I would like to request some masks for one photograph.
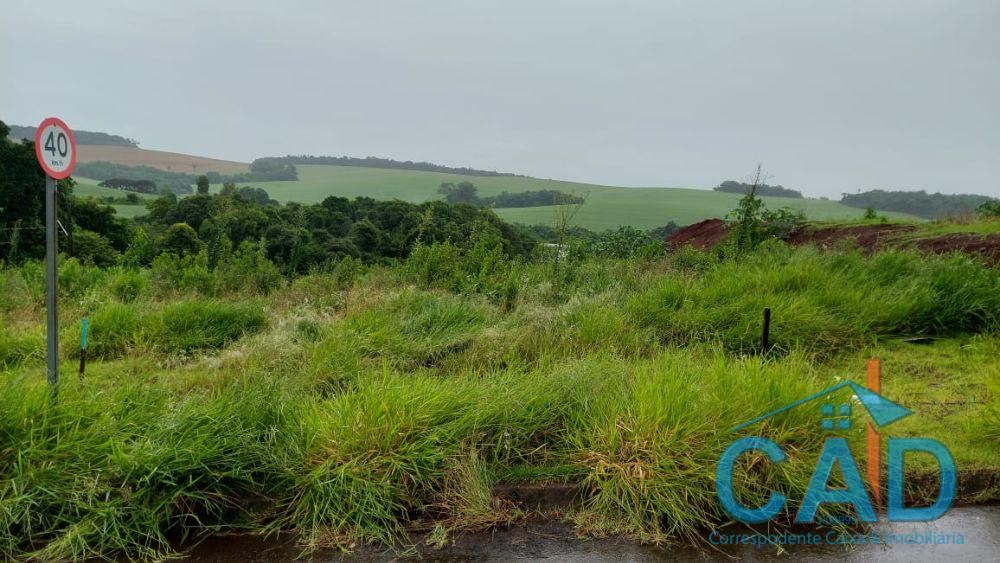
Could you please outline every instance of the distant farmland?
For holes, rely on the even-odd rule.
[[[673,221],[683,226],[708,218],[722,218],[734,208],[740,195],[704,189],[653,187],[618,187],[525,177],[482,177],[435,172],[326,165],[297,165],[299,181],[239,183],[265,189],[271,197],[281,202],[317,203],[329,196],[368,197],[379,200],[399,199],[411,202],[420,202],[441,198],[437,191],[441,183],[469,181],[477,185],[480,196],[491,196],[504,191],[514,192],[549,189],[586,197],[586,202],[575,215],[574,224],[594,230],[612,229],[624,224],[647,230]],[[176,172],[203,172],[238,173],[247,171],[247,164],[173,153],[125,147],[88,145],[80,147],[81,160],[105,160],[130,165],[146,165]],[[764,197],[769,208],[788,207],[803,211],[809,219],[823,220],[860,218],[865,211],[828,200]],[[505,220],[526,224],[555,224],[559,210],[552,206],[495,210]],[[76,191],[81,195],[120,196],[121,191],[96,187],[94,180],[78,179],[81,184]],[[145,212],[144,206],[115,206],[122,216],[135,216]],[[889,217],[904,218],[909,216],[887,213]],[[213,191],[221,190],[221,186],[214,185]]]
[[[481,196],[494,195],[502,191],[517,192],[529,190],[551,189],[588,197],[573,222],[583,227],[600,230],[629,225],[645,229],[657,227],[672,221],[683,225],[714,217],[722,217],[733,209],[741,196],[704,189],[670,188],[637,188],[617,187],[524,177],[476,177],[432,172],[321,165],[298,165],[299,181],[257,182],[249,184],[266,190],[272,198],[282,202],[314,203],[332,195],[351,198],[365,196],[380,200],[391,199],[419,202],[441,198],[436,191],[442,182],[470,181],[478,187]],[[770,208],[786,206],[804,211],[809,219],[845,219],[862,217],[864,211],[831,201],[815,199],[763,198]],[[497,214],[506,220],[528,224],[553,224],[557,218],[557,207],[497,209]]]
[[[248,172],[250,166],[246,163],[214,159],[177,153],[121,146],[97,145],[78,145],[78,162],[106,161],[131,166],[147,166],[173,172],[192,174],[200,174],[212,171],[222,174],[236,174]]]

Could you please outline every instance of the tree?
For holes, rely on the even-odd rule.
[[[195,230],[189,225],[185,223],[175,223],[168,228],[162,242],[162,246],[165,251],[181,256],[197,254],[200,251],[202,244]]]
[[[210,185],[208,177],[205,175],[199,175],[196,180],[197,189],[197,193],[204,195],[209,193],[209,187]]]
[[[984,218],[1000,218],[1000,200],[993,200],[982,204],[979,206],[978,211],[979,215]]]
[[[84,229],[77,229],[74,234],[74,248],[76,257],[83,263],[90,264],[101,267],[107,267],[115,265],[118,261],[120,254],[112,246],[110,241],[100,234]]]
[[[44,223],[45,211],[45,176],[36,159],[33,142],[27,141],[16,143],[8,139],[9,128],[0,120],[0,252],[2,257],[11,261],[45,257],[45,228]],[[71,177],[58,182],[59,200],[64,201],[69,196],[73,183]]]
[[[447,202],[452,204],[459,203],[464,203],[477,206],[480,202],[475,185],[467,181],[456,184],[452,183],[442,183],[437,192],[444,195]]]

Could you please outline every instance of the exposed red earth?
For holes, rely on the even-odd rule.
[[[991,263],[1000,263],[1000,235],[995,234],[985,235],[970,233],[956,233],[925,237],[916,236],[917,227],[913,225],[887,224],[883,225],[836,226],[822,227],[807,226],[790,237],[788,242],[795,245],[812,244],[821,247],[831,247],[841,245],[846,241],[868,251],[891,247],[914,247],[926,252],[943,253],[958,251],[981,255]],[[680,229],[671,234],[665,241],[670,249],[675,250],[688,245],[701,249],[708,249],[724,239],[730,231],[727,223],[719,219],[709,219]]]

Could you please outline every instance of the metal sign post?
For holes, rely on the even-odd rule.
[[[57,266],[58,248],[56,219],[57,215],[57,181],[50,176],[46,176],[46,254],[47,294],[46,298],[47,320],[46,330],[47,340],[47,377],[52,393],[53,401],[58,396],[58,327],[57,302]]]
[[[58,396],[58,339],[57,284],[58,235],[57,227],[58,195],[57,180],[70,176],[76,160],[76,149],[71,130],[61,119],[49,117],[38,126],[35,136],[35,152],[39,163],[46,174],[45,198],[46,220],[47,323],[46,327],[47,343],[47,377],[54,401]]]

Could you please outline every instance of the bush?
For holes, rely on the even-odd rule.
[[[979,206],[978,212],[982,218],[1000,218],[1000,200],[995,200],[986,202]]]
[[[656,246],[662,247],[662,243],[652,238],[648,233],[629,226],[622,226],[615,230],[609,230],[600,234],[598,239],[593,244],[595,255],[613,258],[629,258],[643,256],[656,255]]]
[[[245,240],[232,255],[223,257],[217,270],[220,282],[225,289],[232,291],[236,291],[246,288],[251,289],[253,293],[266,294],[280,286],[284,279],[276,266],[266,256],[263,246]]]
[[[133,267],[142,267],[150,265],[155,258],[160,254],[161,250],[159,246],[142,227],[136,227],[135,234],[133,240],[123,257],[123,263],[128,266]]]
[[[148,282],[144,272],[140,270],[128,268],[119,270],[115,272],[111,280],[110,288],[113,295],[123,302],[130,302],[134,300],[146,289]]]
[[[215,294],[218,286],[217,274],[207,267],[207,253],[202,252],[195,256],[181,256],[171,253],[165,253],[155,258],[152,264],[150,277],[154,287],[159,294],[169,294],[180,291],[194,291],[203,295],[211,296]]]
[[[202,244],[195,230],[189,225],[185,223],[175,223],[168,228],[161,243],[162,248],[167,252],[182,256],[197,254],[201,248]]]
[[[107,278],[107,272],[96,266],[83,264],[75,258],[60,259],[58,270],[58,282],[60,295],[72,298],[79,298],[95,288],[103,288]],[[42,288],[46,287],[43,280]]]
[[[105,267],[112,266],[118,262],[120,255],[118,251],[114,249],[108,239],[96,233],[81,229],[76,229],[73,234],[73,246],[75,257],[84,264]]]
[[[454,288],[459,281],[461,264],[461,250],[450,242],[441,242],[428,245],[420,244],[415,246],[405,265],[408,274],[419,286],[424,288],[433,287]]]

